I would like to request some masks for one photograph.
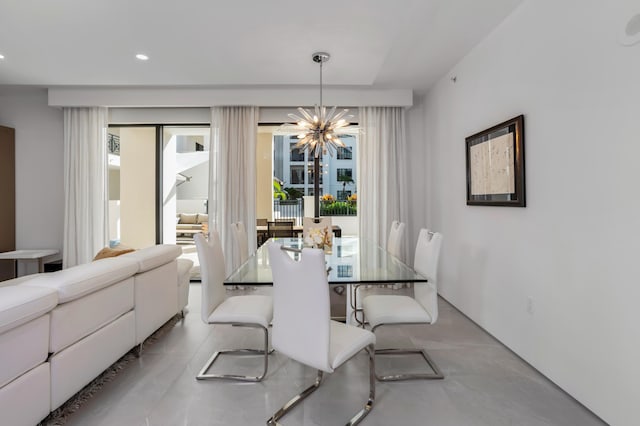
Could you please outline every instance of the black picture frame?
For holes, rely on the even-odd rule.
[[[511,119],[465,138],[466,146],[467,205],[526,207],[525,190],[524,135],[524,116],[520,115]]]

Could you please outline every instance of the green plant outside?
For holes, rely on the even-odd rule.
[[[294,200],[302,198],[305,194],[300,190],[296,188],[290,187],[286,187],[288,188],[284,188],[284,190],[287,194],[289,199],[293,199]]]
[[[320,208],[320,215],[325,216],[353,216],[357,215],[357,205],[354,203],[345,202],[341,201],[337,201],[332,203],[321,203]]]
[[[274,199],[287,200],[288,196],[287,192],[283,191],[282,186],[279,181],[274,178],[273,181],[273,197]]]

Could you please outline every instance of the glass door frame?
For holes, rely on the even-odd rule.
[[[155,210],[154,214],[155,220],[155,244],[162,244],[163,238],[163,184],[162,186],[163,178],[164,147],[163,133],[164,127],[210,127],[210,123],[171,123],[155,124],[149,123],[145,124],[141,123],[137,124],[127,124],[109,123],[108,128],[119,128],[134,127],[155,128],[155,154],[156,158],[155,167]]]

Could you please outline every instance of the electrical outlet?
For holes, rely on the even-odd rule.
[[[528,296],[526,300],[526,309],[529,314],[532,315],[534,314],[534,302],[532,297],[530,296]]]

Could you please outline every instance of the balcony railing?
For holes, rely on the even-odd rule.
[[[294,219],[294,225],[301,226],[304,213],[304,206],[303,199],[284,200],[274,199],[274,219]],[[335,201],[333,202],[320,202],[320,216],[357,216],[357,203],[348,201]]]
[[[294,225],[301,226],[304,210],[303,199],[286,200],[274,199],[274,219],[294,219]]]
[[[107,136],[107,141],[108,153],[116,155],[120,155],[120,139],[118,135],[110,134],[110,132]]]
[[[357,216],[357,204],[345,201],[335,201],[330,203],[322,202],[320,205],[320,216]]]

